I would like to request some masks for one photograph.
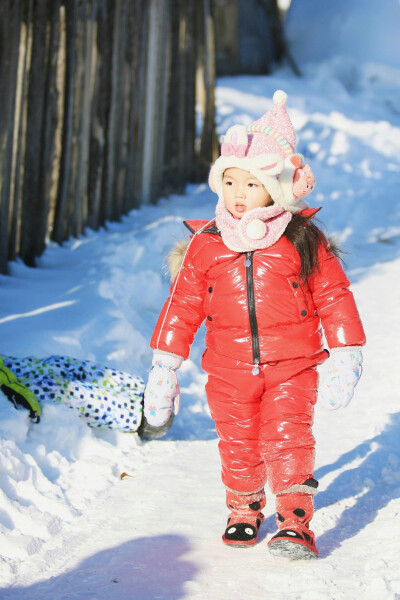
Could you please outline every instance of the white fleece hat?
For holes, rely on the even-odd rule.
[[[275,204],[282,206],[287,211],[296,212],[304,208],[304,204],[293,193],[293,183],[295,172],[303,163],[303,156],[295,154],[296,144],[296,137],[294,129],[286,110],[287,93],[279,90],[274,93],[273,100],[274,106],[261,117],[249,126],[237,125],[230,127],[222,140],[221,155],[215,162],[210,171],[209,180],[210,187],[218,196],[217,213],[219,206],[223,206],[223,194],[222,181],[224,171],[229,168],[236,167],[252,173],[265,187]]]

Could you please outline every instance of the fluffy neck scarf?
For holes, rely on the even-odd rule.
[[[262,207],[253,209],[245,213],[241,219],[235,218],[224,206],[218,207],[216,218],[216,224],[221,233],[222,239],[225,245],[231,250],[235,252],[247,252],[266,248],[272,245],[281,237],[292,217],[292,213],[277,205],[273,205],[266,207]]]

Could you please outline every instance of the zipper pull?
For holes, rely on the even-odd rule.
[[[252,375],[255,376],[259,374],[260,372],[260,371],[258,367],[258,363],[255,363],[252,370]]]
[[[251,266],[251,252],[247,252],[246,256],[246,260],[244,262],[244,266],[247,268]]]

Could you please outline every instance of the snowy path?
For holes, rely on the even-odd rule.
[[[289,108],[300,133],[300,151],[312,158],[319,187],[311,204],[324,206],[320,219],[341,239],[349,254],[345,256],[366,330],[365,371],[353,403],[343,412],[316,411],[317,464],[316,475],[320,482],[314,522],[321,560],[294,564],[268,556],[265,541],[275,529],[273,501],[270,495],[258,546],[244,551],[225,547],[220,540],[226,517],[215,433],[203,390],[205,378],[199,367],[203,335],[199,335],[180,376],[184,408],[166,439],[143,443],[135,435],[91,431],[64,407],[48,407],[39,426],[31,425],[4,400],[0,407],[0,598],[6,600],[129,599],[146,600],[209,599],[258,600],[268,595],[276,600],[338,600],[342,599],[389,600],[400,599],[399,537],[395,534],[400,506],[400,475],[399,346],[400,264],[398,182],[400,167],[400,119],[387,110],[387,124],[381,122],[384,102],[372,102],[366,91],[362,103],[343,93],[339,99],[327,100],[316,79],[311,86],[282,73],[274,78],[240,78],[221,81],[218,93],[220,131],[238,120],[249,122],[271,104],[261,96],[271,97],[274,90],[282,86],[289,94]],[[152,357],[147,342],[169,285],[161,270],[162,259],[174,241],[185,235],[181,220],[212,217],[216,199],[205,186],[189,187],[187,194],[132,213],[120,223],[59,248],[50,244],[35,271],[15,263],[11,278],[0,277],[0,320],[1,352],[10,354],[43,356],[60,353],[96,360],[145,376]],[[120,480],[122,471],[135,476]]]

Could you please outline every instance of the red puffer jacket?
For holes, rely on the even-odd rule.
[[[269,248],[247,253],[235,253],[226,247],[214,225],[193,237],[180,272],[171,288],[171,295],[166,302],[158,319],[151,341],[151,348],[174,353],[187,359],[196,332],[205,318],[207,327],[206,346],[222,355],[253,364],[300,357],[310,357],[322,350],[321,322],[329,348],[351,345],[362,345],[366,342],[364,332],[348,281],[338,259],[321,245],[320,254],[320,269],[314,272],[305,286],[299,284],[300,258],[294,246],[283,236]],[[208,222],[194,221],[185,224],[195,233]]]

